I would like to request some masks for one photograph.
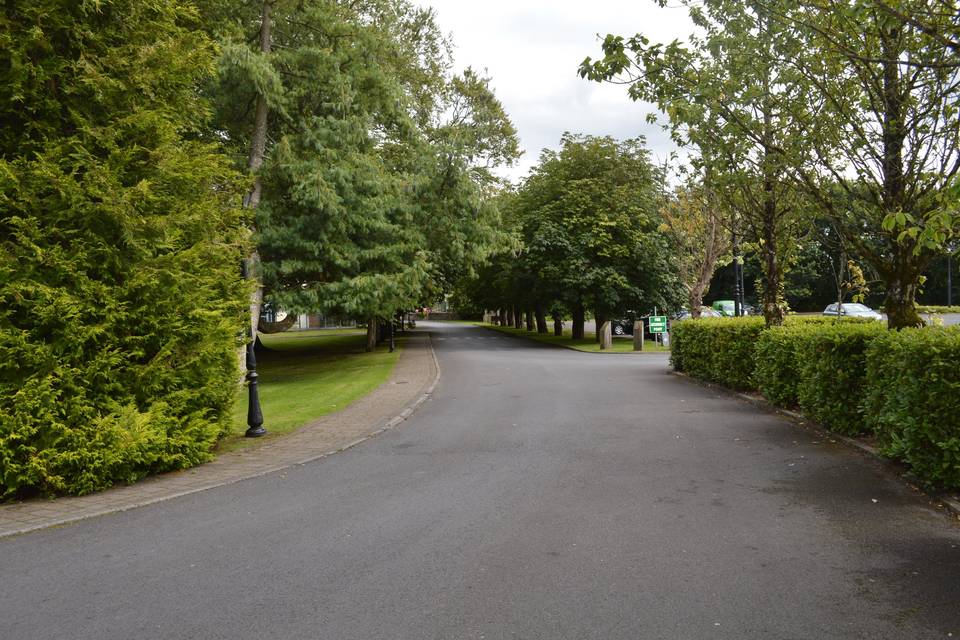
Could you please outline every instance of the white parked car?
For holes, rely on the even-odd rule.
[[[847,303],[839,306],[839,312],[837,303],[832,303],[826,307],[822,314],[825,316],[839,316],[863,318],[868,318],[876,320],[883,320],[882,314],[862,304],[856,303]]]

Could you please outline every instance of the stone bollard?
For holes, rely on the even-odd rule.
[[[644,322],[642,319],[634,320],[633,331],[633,351],[644,351]]]
[[[604,321],[601,326],[601,335],[600,350],[612,350],[612,344],[611,321]]]

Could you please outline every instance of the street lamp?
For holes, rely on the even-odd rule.
[[[742,267],[738,256],[739,250],[736,231],[732,231],[732,242],[733,264],[734,269],[733,273],[735,282],[734,293],[734,315],[737,317],[744,315],[743,308],[741,282],[741,271]]]
[[[948,252],[947,257],[947,306],[952,306],[953,303],[952,298],[952,291],[953,287],[952,278],[952,252]]]
[[[264,435],[268,432],[263,426],[263,419],[259,396],[258,383],[258,374],[256,370],[255,345],[256,338],[252,323],[248,323],[248,327],[245,333],[247,338],[245,363],[247,372],[245,377],[248,389],[248,404],[247,421],[248,427],[245,433],[245,437],[259,437]],[[241,275],[246,280],[249,276],[247,260],[241,260]]]

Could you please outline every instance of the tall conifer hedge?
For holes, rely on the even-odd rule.
[[[243,324],[245,286],[238,276],[242,223],[236,179],[214,141],[203,139],[209,110],[196,89],[213,70],[214,47],[198,28],[196,10],[181,0],[36,0],[8,3],[0,16],[0,231],[0,497],[39,492],[84,493],[153,472],[190,466],[206,459],[222,428],[237,379],[237,347]]]

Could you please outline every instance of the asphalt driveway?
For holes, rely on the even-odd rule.
[[[443,378],[432,397],[406,424],[334,457],[153,506],[0,541],[0,638],[142,638],[517,639],[759,638],[960,638],[960,527],[875,461],[733,397],[668,374],[665,354],[589,354],[554,348],[474,327],[424,324],[433,334]]]

